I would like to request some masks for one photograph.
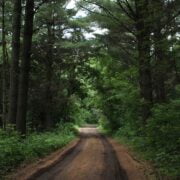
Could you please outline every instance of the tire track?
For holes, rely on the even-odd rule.
[[[116,153],[112,146],[107,139],[98,132],[96,128],[92,127],[91,128],[85,127],[87,128],[81,128],[81,140],[75,148],[71,152],[67,154],[55,165],[45,172],[41,172],[34,180],[128,180],[127,176],[125,172],[121,167],[117,158]]]
[[[113,147],[109,142],[106,137],[102,136],[101,135],[101,140],[105,150],[104,158],[105,164],[105,166],[103,174],[103,180],[128,180],[127,174],[126,174],[125,170],[121,167],[117,157],[116,154],[116,153]]]

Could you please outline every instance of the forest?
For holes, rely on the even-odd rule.
[[[78,137],[78,129],[85,124],[96,124],[100,132],[107,136],[113,138],[131,148],[142,159],[150,164],[153,168],[157,179],[168,180],[178,179],[180,175],[180,52],[180,0],[175,0],[0,0],[0,112],[0,178],[5,179],[5,176],[24,163],[28,164],[40,158],[44,157],[68,144]]]

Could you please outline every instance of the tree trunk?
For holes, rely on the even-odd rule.
[[[137,15],[136,24],[137,35],[138,47],[138,55],[139,65],[140,93],[143,100],[142,109],[142,118],[145,123],[151,113],[151,108],[153,99],[152,96],[152,79],[151,74],[150,55],[150,29],[148,20],[149,16],[148,9],[148,4],[149,4],[148,0],[136,0],[136,11]]]
[[[12,124],[15,124],[16,122],[17,104],[18,90],[18,82],[19,68],[19,64],[20,46],[20,40],[21,22],[21,0],[16,0],[14,1],[13,20],[13,25],[12,44],[12,49],[11,66],[10,79],[10,83],[9,106],[8,122]]]
[[[52,66],[53,62],[53,52],[54,36],[54,32],[52,25],[48,24],[47,26],[48,30],[48,47],[46,63],[46,82],[46,89],[45,94],[46,104],[45,119],[45,123],[46,129],[51,129],[53,125],[52,112],[52,84],[53,70]]]
[[[166,68],[165,58],[163,50],[163,40],[164,40],[162,36],[161,31],[159,28],[158,30],[154,32],[154,41],[155,55],[155,59],[154,76],[154,84],[155,98],[155,102],[160,103],[161,103],[165,102],[166,98],[165,83],[165,78],[166,74],[165,72]]]
[[[17,129],[20,133],[25,134],[26,132],[26,121],[27,107],[28,93],[29,75],[30,65],[31,53],[32,41],[33,29],[34,9],[34,0],[27,0],[26,3],[26,8],[25,13],[26,11],[25,18],[24,32],[23,39],[23,44],[22,57],[22,61],[20,75],[19,86],[18,97],[17,116],[17,120],[16,126],[17,124]]]
[[[165,81],[166,69],[165,54],[166,50],[165,46],[165,39],[162,33],[161,34],[162,26],[163,8],[163,1],[159,0],[155,0],[152,2],[152,6],[153,20],[153,30],[154,34],[153,38],[154,42],[154,52],[155,58],[154,74],[154,86],[155,98],[155,102],[160,103],[164,102],[166,100]]]
[[[2,3],[2,56],[3,62],[2,79],[2,119],[4,129],[6,126],[7,106],[7,74],[8,66],[7,68],[8,62],[7,64],[6,44],[6,40],[5,23],[5,0],[3,0]]]

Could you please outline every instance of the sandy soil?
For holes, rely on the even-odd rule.
[[[52,155],[48,158],[42,162],[33,167],[26,168],[16,175],[13,179],[22,180],[32,179],[33,180],[129,180],[146,180],[146,179],[142,165],[138,162],[129,154],[127,149],[123,146],[119,144],[115,141],[111,139],[108,139],[99,133],[95,127],[86,127],[80,129],[80,140],[73,143],[63,151],[57,152]]]

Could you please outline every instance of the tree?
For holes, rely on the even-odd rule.
[[[5,27],[6,29],[5,22],[5,0],[3,0],[1,5],[2,9],[2,54],[3,64],[2,68],[3,66],[2,73],[2,118],[4,129],[6,126],[7,110],[7,81],[8,83],[7,79],[8,75],[7,77],[8,69],[8,63],[6,47],[6,31]]]
[[[150,115],[150,108],[151,110],[153,100],[152,95],[152,77],[151,73],[150,54],[150,46],[151,48],[150,39],[150,25],[148,20],[150,16],[149,13],[149,0],[135,0],[136,16],[136,21],[135,19],[137,33],[136,31],[137,43],[138,54],[139,68],[139,72],[140,92],[143,99],[142,112],[142,117],[144,121],[146,121]]]
[[[15,0],[14,2],[13,19],[12,25],[13,23],[12,30],[13,30],[12,35],[12,50],[11,63],[10,82],[10,88],[9,101],[8,122],[14,124],[16,124],[17,105],[18,93],[18,87],[19,69],[19,65],[20,47],[20,41],[21,23],[21,0]]]
[[[30,66],[31,54],[32,41],[33,29],[34,9],[34,0],[28,0],[26,1],[25,20],[24,30],[23,39],[22,60],[20,72],[19,88],[18,97],[17,116],[17,120],[16,126],[17,124],[17,130],[23,134],[27,133],[26,132],[26,121],[27,105],[28,95],[29,75]]]

